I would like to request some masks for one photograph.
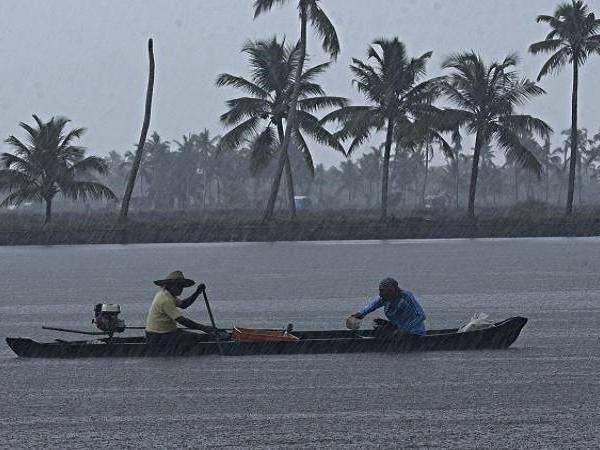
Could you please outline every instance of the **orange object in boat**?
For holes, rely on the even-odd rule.
[[[299,338],[283,331],[274,330],[252,329],[233,327],[232,338],[235,341],[257,342],[280,341],[297,341]]]

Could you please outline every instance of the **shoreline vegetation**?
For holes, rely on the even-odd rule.
[[[40,226],[38,214],[25,213],[0,215],[0,245],[58,245],[235,242],[415,239],[537,237],[583,237],[600,236],[600,212],[596,209],[582,210],[571,216],[566,216],[556,209],[548,209],[531,215],[536,206],[525,203],[509,209],[482,211],[475,220],[461,212],[433,213],[426,211],[414,211],[394,212],[384,223],[378,219],[378,210],[299,211],[296,221],[277,216],[268,224],[262,223],[260,211],[233,211],[183,212],[175,216],[170,212],[132,212],[128,223],[118,223],[115,219],[118,212],[104,213],[57,213],[54,223]]]

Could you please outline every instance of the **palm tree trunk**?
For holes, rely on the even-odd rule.
[[[389,168],[390,155],[392,143],[394,124],[392,120],[388,118],[388,126],[386,136],[384,155],[383,159],[381,201],[381,207],[380,220],[384,221],[387,218],[388,202]]]
[[[220,206],[221,204],[221,186],[219,178],[216,178],[217,191],[216,196],[216,202],[217,206]]]
[[[514,188],[515,186],[514,195],[514,204],[518,203],[519,199],[519,180],[518,167],[516,163],[515,162],[514,169]]]
[[[566,215],[571,215],[573,211],[573,203],[574,191],[575,177],[577,158],[577,149],[578,141],[577,130],[578,88],[578,63],[576,58],[574,58],[573,67],[573,77],[572,100],[572,115],[571,138],[571,148],[569,173],[568,190],[566,210]]]
[[[422,200],[421,198],[422,205],[425,205],[425,201],[427,185],[428,180],[429,158],[430,146],[428,142],[426,146],[425,161],[425,171],[423,184],[422,189]]]
[[[291,165],[289,158],[289,153],[286,158],[285,169],[287,187],[288,203],[290,211],[290,215],[291,219],[296,219],[295,194]]]
[[[577,174],[578,194],[578,206],[582,205],[582,195],[583,183],[582,178],[581,161],[579,161],[577,165]]]
[[[323,202],[323,184],[321,181],[319,184],[319,204],[321,205]]]
[[[300,2],[300,16],[301,22],[300,45],[300,53],[294,77],[295,82],[290,102],[288,114],[286,120],[286,125],[283,142],[281,146],[280,154],[277,169],[272,183],[270,196],[268,202],[263,218],[264,223],[272,219],[278,192],[284,167],[288,158],[288,148],[291,140],[292,134],[296,127],[296,108],[300,90],[301,80],[306,55],[307,33],[307,14],[305,2]]]
[[[459,156],[457,152],[456,159],[456,184],[455,188],[456,192],[455,191],[456,201],[456,209],[459,209],[459,197],[460,177],[460,165]]]
[[[45,218],[44,223],[45,225],[50,223],[51,222],[52,198],[46,198],[45,201],[46,205],[45,212]]]
[[[559,183],[558,194],[557,203],[560,204],[562,203],[562,199],[563,187],[564,181],[565,181],[562,176],[560,178],[559,176],[560,185]]]
[[[128,215],[129,205],[135,182],[141,161],[150,121],[154,81],[154,74],[155,66],[153,50],[153,42],[151,38],[148,41],[149,67],[149,74],[146,97],[145,111],[142,129],[135,156],[132,166],[122,203],[120,215],[120,220],[125,221]]]
[[[482,140],[481,131],[478,131],[476,137],[472,166],[471,178],[470,183],[469,191],[468,208],[468,214],[471,218],[475,218],[475,206],[476,188],[478,175],[480,154],[483,144]]]
[[[208,190],[207,181],[207,171],[206,167],[204,168],[203,169],[203,209],[206,209],[207,203],[207,194]]]
[[[293,182],[293,178],[291,168],[291,164],[289,158],[289,153],[286,156],[285,168],[285,172],[287,184],[288,204],[290,209],[290,216],[292,219],[296,219],[296,210],[294,198],[295,196],[295,192]],[[280,143],[284,141],[284,137],[285,135],[282,123],[281,122],[277,124],[278,135]]]

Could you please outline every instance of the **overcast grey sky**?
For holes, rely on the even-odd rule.
[[[237,93],[233,90],[216,88],[213,81],[220,72],[246,75],[246,61],[239,51],[245,40],[287,35],[288,43],[298,37],[297,15],[293,3],[253,21],[252,0],[3,0],[3,11],[0,17],[0,53],[2,57],[0,92],[0,138],[19,132],[18,121],[31,121],[31,114],[36,113],[46,118],[52,115],[66,115],[75,125],[89,128],[82,142],[92,153],[105,154],[111,150],[128,151],[139,137],[147,77],[146,39],[154,38],[157,69],[151,130],[157,130],[165,140],[180,139],[182,134],[209,128],[213,134],[223,133],[217,118],[225,110],[224,101]],[[515,51],[521,55],[520,69],[529,77],[535,78],[544,59],[527,54],[528,44],[543,39],[548,30],[546,26],[535,22],[537,14],[551,14],[558,2],[549,0],[323,0],[322,4],[337,28],[342,48],[338,61],[321,80],[329,94],[346,96],[357,102],[363,101],[352,88],[348,66],[352,57],[364,57],[368,45],[374,38],[398,36],[406,44],[409,54],[415,56],[432,49],[434,54],[428,67],[430,76],[439,76],[441,59],[453,52],[472,49],[481,53],[486,60],[503,58],[507,53]],[[549,94],[526,107],[525,111],[540,116],[559,132],[570,125],[570,71],[566,70],[560,76],[542,80],[541,84]],[[595,133],[600,127],[600,90],[598,84],[600,59],[597,55],[584,68],[581,76],[580,124]],[[315,159],[328,165],[341,160],[332,150],[315,149]],[[326,57],[312,36],[308,45],[313,63],[325,61]],[[587,0],[591,9],[600,14],[600,0]],[[555,136],[554,143],[558,144],[561,136]]]

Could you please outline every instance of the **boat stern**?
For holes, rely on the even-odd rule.
[[[33,340],[25,338],[16,338],[6,337],[6,343],[17,356],[22,357],[27,357],[32,356],[32,350],[34,346],[35,342]]]

